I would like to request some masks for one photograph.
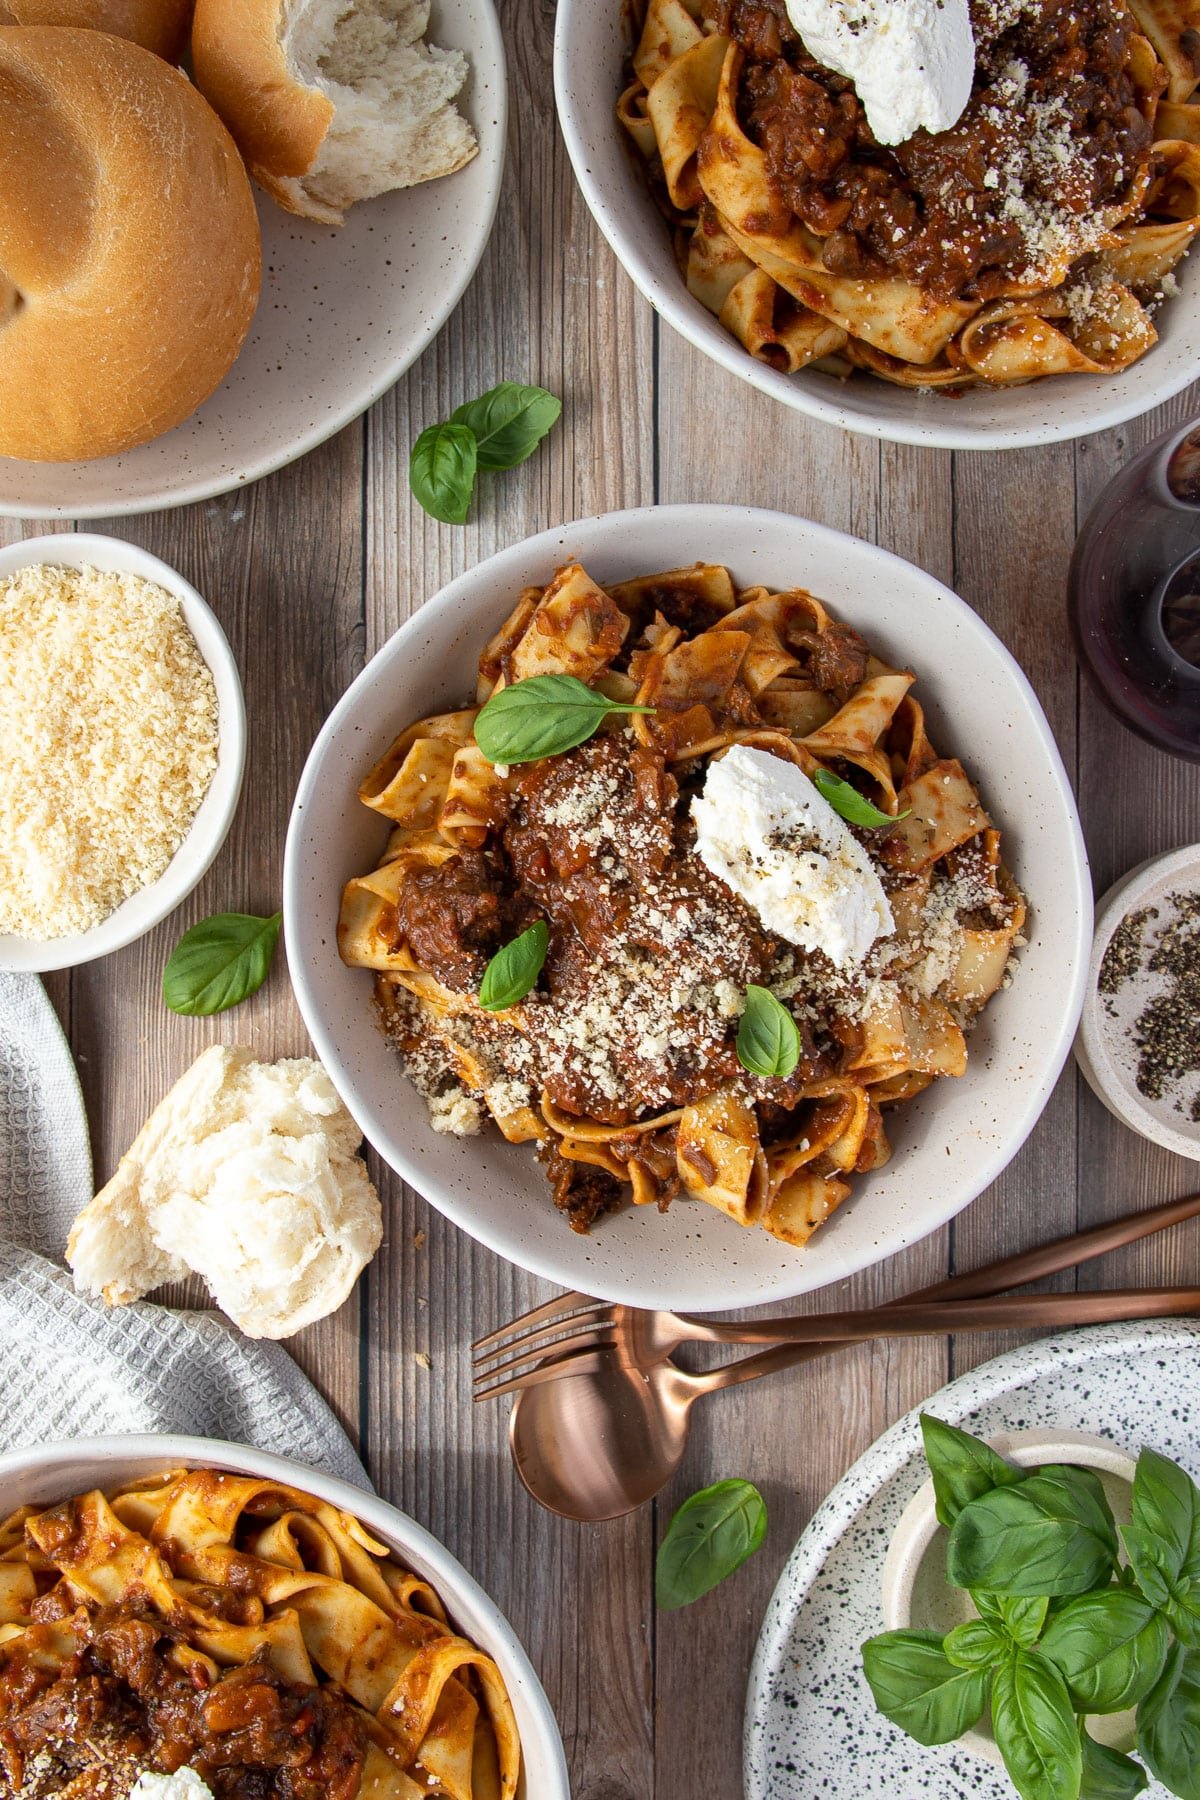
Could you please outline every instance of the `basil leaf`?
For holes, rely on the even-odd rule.
[[[895,815],[889,815],[874,806],[851,784],[830,771],[822,768],[817,771],[813,778],[814,785],[834,810],[849,823],[871,827],[891,826],[909,815],[911,808]]]
[[[1016,1485],[997,1488],[967,1504],[952,1527],[947,1552],[947,1576],[954,1585],[1012,1595],[1037,1597],[1081,1594],[1109,1581],[1117,1564],[1116,1527],[1099,1483],[1086,1470],[1047,1467]]]
[[[1167,1623],[1144,1597],[1126,1588],[1114,1586],[1070,1600],[1047,1625],[1039,1645],[1040,1653],[1053,1663],[1063,1677],[1078,1712],[1112,1713],[1134,1706],[1147,1695],[1162,1673],[1168,1649]]]
[[[937,1519],[947,1528],[951,1527],[966,1504],[998,1486],[1015,1484],[1025,1479],[1025,1471],[1008,1462],[983,1441],[928,1414],[922,1414],[920,1421],[924,1448],[934,1484]]]
[[[1172,1646],[1159,1681],[1137,1711],[1137,1749],[1151,1773],[1181,1800],[1200,1800],[1200,1652],[1177,1643]]]
[[[668,1611],[693,1603],[730,1575],[762,1545],[767,1525],[766,1505],[756,1487],[741,1479],[726,1479],[693,1494],[674,1514],[656,1557],[656,1605]]]
[[[750,1073],[763,1077],[788,1077],[794,1070],[800,1058],[801,1043],[799,1031],[792,1016],[770,991],[753,983],[747,986],[745,1006],[740,1019],[736,1042],[738,1060]]]
[[[418,502],[431,516],[445,523],[465,524],[474,486],[477,464],[477,446],[474,433],[463,424],[443,423],[429,427],[418,436],[411,453],[409,468],[410,488]]]
[[[1078,1800],[1082,1779],[1082,1748],[1070,1697],[1059,1673],[1035,1653],[1020,1650],[1011,1661],[998,1667],[993,1680],[991,1710],[994,1733],[1007,1771],[1022,1800]]]
[[[990,1621],[980,1619],[969,1621],[951,1630],[944,1640],[943,1647],[947,1659],[956,1667],[965,1669],[989,1668],[1011,1652],[1012,1642],[1005,1632]]]
[[[504,947],[492,957],[483,975],[478,996],[479,1006],[488,1011],[502,1011],[516,1004],[528,994],[535,985],[546,958],[549,940],[547,921],[539,920]]]
[[[885,1633],[866,1641],[862,1646],[863,1668],[877,1707],[890,1721],[925,1746],[952,1742],[979,1721],[987,1701],[989,1677],[987,1669],[964,1670],[953,1665],[944,1653],[941,1636],[931,1631],[902,1630]]]
[[[1048,1597],[1021,1597],[1007,1594],[997,1596],[1002,1620],[1012,1639],[1022,1647],[1030,1647],[1037,1642],[1043,1630],[1049,1607]]]
[[[1081,1800],[1133,1800],[1149,1785],[1146,1771],[1130,1757],[1096,1742],[1081,1727],[1082,1773]]]
[[[1132,1523],[1122,1532],[1132,1568],[1148,1600],[1167,1613],[1179,1637],[1192,1648],[1200,1645],[1200,1580],[1200,1490],[1178,1463],[1145,1448],[1138,1458],[1132,1494]]]
[[[278,942],[282,915],[279,911],[268,917],[234,913],[215,914],[185,932],[164,967],[161,991],[166,1007],[179,1014],[204,1017],[229,1009],[257,991],[266,978]]]
[[[547,674],[520,680],[495,692],[476,716],[474,732],[477,745],[487,761],[504,765],[528,762],[563,753],[590,739],[609,714],[653,713],[653,708],[613,701],[571,675]]]
[[[459,406],[451,415],[451,423],[469,428],[476,440],[478,465],[480,470],[501,471],[517,466],[529,457],[561,416],[562,401],[541,387],[502,382],[479,398]]]

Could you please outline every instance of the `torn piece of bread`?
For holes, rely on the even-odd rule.
[[[79,1291],[124,1305],[165,1282],[196,1272],[204,1277],[217,1304],[249,1337],[283,1338],[339,1308],[382,1239],[381,1206],[357,1150],[361,1135],[320,1063],[307,1057],[260,1064],[248,1048],[214,1046],[203,1053],[156,1107],[108,1183],[76,1219],[66,1249]]]
[[[359,200],[454,173],[477,153],[476,135],[452,103],[469,73],[464,53],[424,44],[430,9],[429,0],[197,0],[192,31],[192,59],[197,84],[231,131],[253,176],[285,209],[317,221],[341,224],[345,209]]]

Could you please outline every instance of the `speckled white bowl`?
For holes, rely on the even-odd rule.
[[[1036,697],[1015,660],[965,603],[920,570],[866,543],[789,516],[740,507],[698,505],[639,509],[565,524],[504,551],[450,583],[387,642],[333,711],[309,756],[289,826],[284,873],[284,919],[290,973],[316,1048],[357,1122],[385,1160],[455,1223],[519,1265],[571,1288],[640,1306],[706,1310],[761,1303],[815,1289],[883,1259],[942,1225],[986,1186],[1015,1154],[1041,1112],[1069,1050],[1083,990],[1092,912],[1086,859],[1070,785]],[[761,1230],[742,1230],[704,1203],[678,1201],[665,1216],[646,1206],[606,1217],[585,1237],[573,1232],[554,1207],[530,1147],[506,1145],[494,1131],[469,1140],[438,1135],[375,1024],[368,974],[339,963],[335,932],[343,882],[375,865],[386,835],[385,823],[354,799],[361,778],[404,725],[473,693],[478,653],[527,584],[545,584],[559,565],[577,556],[601,583],[705,560],[729,564],[740,585],[808,586],[898,666],[913,667],[935,745],[962,756],[1005,835],[1005,854],[1032,901],[1029,946],[973,1034],[969,1071],[961,1080],[940,1082],[890,1116],[893,1161],[870,1176],[802,1251],[784,1245]]]
[[[1097,904],[1096,928],[1075,1054],[1079,1067],[1098,1098],[1127,1127],[1176,1154],[1200,1162],[1200,1125],[1177,1107],[1173,1093],[1152,1101],[1139,1091],[1136,1082],[1138,1054],[1127,1031],[1148,998],[1164,990],[1162,978],[1153,975],[1130,979],[1112,998],[1099,993],[1098,980],[1103,958],[1120,923],[1132,912],[1161,905],[1170,894],[1184,890],[1200,893],[1200,845],[1189,845],[1136,866],[1111,887]],[[1193,1082],[1191,1093],[1200,1096],[1200,1083]]]
[[[509,1622],[461,1564],[426,1529],[379,1497],[325,1473],[250,1447],[200,1437],[168,1436],[97,1436],[0,1454],[0,1520],[24,1504],[45,1505],[99,1486],[107,1489],[152,1474],[178,1468],[215,1468],[289,1484],[353,1514],[412,1571],[427,1579],[442,1598],[453,1623],[497,1662],[513,1703],[522,1744],[523,1770],[517,1800],[571,1800],[562,1740],[543,1688]]]
[[[885,1557],[881,1585],[885,1630],[920,1629],[944,1632],[979,1616],[966,1591],[950,1585],[946,1577],[947,1530],[938,1523],[933,1480],[928,1478],[901,1515]],[[1132,1487],[1137,1461],[1111,1441],[1085,1431],[1040,1428],[1035,1430],[995,1434],[987,1440],[996,1451],[1024,1469],[1052,1464],[1071,1464],[1089,1468],[1099,1475],[1118,1526],[1129,1525],[1132,1515]],[[1089,1731],[1096,1740],[1125,1751],[1132,1746],[1134,1715],[1131,1711],[1089,1718]],[[956,1746],[1000,1767],[1003,1763],[987,1714],[978,1725],[955,1740]]]
[[[555,93],[562,130],[579,185],[597,222],[628,275],[665,320],[707,356],[787,406],[831,424],[883,439],[945,448],[1012,448],[1075,438],[1114,426],[1166,401],[1200,375],[1200,277],[1195,254],[1179,270],[1181,291],[1156,317],[1160,343],[1130,369],[1114,377],[1061,377],[1003,390],[972,389],[957,397],[907,390],[862,374],[845,381],[810,370],[787,376],[754,359],[685,286],[676,264],[669,234],[615,115],[627,49],[622,0],[558,0],[555,45]]]
[[[1200,1325],[1188,1319],[1091,1326],[1022,1345],[958,1377],[891,1427],[862,1455],[817,1509],[784,1568],[768,1607],[750,1673],[744,1731],[745,1800],[1014,1800],[1009,1777],[953,1744],[923,1749],[879,1714],[862,1670],[861,1643],[884,1628],[880,1598],[883,1561],[905,1509],[928,1475],[918,1419],[922,1410],[983,1437],[1039,1428],[1056,1435],[1083,1431],[1135,1452],[1148,1445],[1200,1476]],[[1169,1800],[1165,1788],[1151,1782],[1145,1800]]]
[[[246,753],[246,724],[243,694],[236,660],[216,616],[196,590],[162,560],[125,541],[96,534],[63,534],[27,539],[0,549],[0,581],[32,563],[42,563],[131,574],[160,586],[178,598],[186,622],[213,677],[218,705],[218,763],[208,790],[184,840],[161,877],[132,896],[88,932],[38,941],[0,933],[0,971],[51,971],[93,961],[136,941],[175,910],[200,881],[223,845],[235,815],[241,791]]]
[[[352,207],[342,228],[315,224],[288,214],[255,189],[263,236],[263,286],[257,314],[238,359],[220,387],[192,417],[166,435],[119,456],[67,465],[0,459],[0,516],[90,518],[134,514],[205,499],[257,480],[323,442],[371,405],[422,353],[452,313],[479,263],[494,223],[504,161],[507,95],[503,42],[493,0],[433,0],[429,41],[466,52],[472,71],[459,102],[479,137],[479,154],[458,173]]]

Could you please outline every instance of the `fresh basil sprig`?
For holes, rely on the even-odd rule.
[[[920,1421],[923,1443],[933,1482],[938,1522],[950,1528],[967,1504],[998,1486],[1018,1483],[1026,1478],[1026,1472],[999,1455],[990,1445],[928,1414],[921,1414]]]
[[[414,444],[410,459],[410,486],[421,507],[443,523],[462,524],[466,521],[478,463],[478,446],[474,433],[464,425],[448,422],[435,425],[422,432]]]
[[[519,680],[493,694],[476,717],[474,731],[477,745],[489,763],[507,765],[524,763],[564,753],[589,740],[608,716],[615,714],[652,713],[653,708],[615,701],[568,674],[547,674]]]
[[[1088,1800],[1135,1800],[1149,1784],[1146,1770],[1129,1756],[1096,1742],[1081,1727],[1082,1771],[1081,1793]]]
[[[547,921],[539,920],[504,947],[492,957],[484,973],[478,995],[479,1006],[490,1011],[502,1011],[516,1004],[532,990],[545,962],[549,940]]]
[[[695,1602],[740,1567],[763,1543],[767,1526],[766,1505],[756,1486],[737,1478],[724,1480],[698,1491],[682,1504],[672,1518],[656,1558],[656,1605],[663,1610],[672,1610]]]
[[[850,783],[821,767],[813,777],[814,785],[836,812],[849,823],[867,827],[891,826],[909,815],[911,808],[894,815],[886,814],[872,804]]]
[[[1068,1464],[1018,1470],[988,1447],[931,1417],[922,1421],[939,1511],[950,1528],[946,1570],[951,1581],[969,1588],[979,1616],[945,1634],[908,1630],[886,1633],[863,1644],[863,1668],[881,1711],[922,1743],[944,1742],[970,1725],[987,1704],[998,1747],[1021,1800],[1134,1800],[1147,1786],[1146,1766],[1179,1800],[1200,1800],[1200,1648],[1189,1640],[1200,1619],[1200,1490],[1179,1464],[1143,1450],[1133,1482],[1132,1525],[1125,1530],[1131,1565],[1117,1564],[1117,1532],[1103,1487],[1093,1471]],[[1126,1714],[1135,1709],[1137,1759],[1094,1741],[1085,1728],[1085,1716]]]
[[[1066,1686],[1056,1668],[1031,1651],[1020,1650],[997,1666],[993,1677],[991,1703],[993,1730],[1007,1771],[1023,1800],[1038,1800],[1079,1795],[1082,1777],[1082,1750],[1076,1718]]]
[[[558,420],[562,411],[562,400],[541,387],[510,382],[503,382],[477,399],[460,405],[451,415],[451,423],[467,427],[476,438],[478,469],[490,471],[505,471],[519,465],[529,457]]]
[[[768,989],[751,983],[747,988],[745,1006],[740,1019],[736,1042],[737,1059],[748,1072],[764,1078],[785,1078],[791,1075],[800,1059],[801,1044],[799,1031],[790,1013]]]
[[[947,1551],[947,1570],[950,1581],[962,1587],[1016,1595],[1057,1597],[1082,1594],[1111,1579],[1117,1565],[1117,1532],[1098,1480],[1086,1469],[1048,1465],[1018,1484],[996,1488],[965,1506],[952,1528]]]
[[[940,1635],[933,1631],[905,1630],[885,1633],[862,1644],[864,1671],[879,1710],[922,1745],[950,1743],[977,1722],[987,1701],[988,1685],[987,1670],[959,1668],[946,1657]]]
[[[1140,1454],[1133,1494],[1132,1522],[1122,1533],[1133,1571],[1148,1600],[1165,1611],[1180,1641],[1194,1648],[1200,1646],[1200,1493],[1182,1468],[1148,1448]]]
[[[449,420],[429,427],[419,435],[410,454],[409,476],[411,491],[425,510],[444,523],[462,524],[466,521],[478,471],[503,471],[517,466],[529,457],[553,426],[563,410],[560,399],[539,387],[504,381],[479,398],[456,407]]]
[[[227,1010],[257,991],[266,978],[278,942],[282,915],[279,911],[268,917],[233,913],[215,914],[192,927],[182,936],[163,969],[162,996],[168,1009],[183,1015],[207,1016]]]
[[[1049,1621],[1038,1645],[1043,1656],[1053,1663],[1062,1675],[1078,1713],[1116,1713],[1138,1704],[1156,1684],[1166,1661],[1169,1640],[1166,1622],[1144,1596],[1126,1588],[1113,1586],[1070,1599]]]
[[[1182,1800],[1200,1800],[1200,1653],[1177,1642],[1171,1649],[1162,1676],[1138,1711],[1137,1749],[1153,1775]]]

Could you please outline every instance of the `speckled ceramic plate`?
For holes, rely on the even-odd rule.
[[[467,52],[472,71],[459,103],[476,128],[480,153],[459,173],[353,207],[341,229],[295,219],[259,193],[264,268],[261,301],[249,336],[227,379],[199,411],[173,431],[124,455],[80,463],[52,464],[0,459],[0,516],[82,518],[134,514],[205,499],[256,480],[307,452],[364,411],[416,360],[450,316],[478,265],[493,225],[502,175],[507,111],[504,52],[493,0],[433,0],[429,41]]]
[[[800,1539],[771,1598],[751,1670],[744,1735],[745,1800],[1014,1800],[1014,1790],[1003,1772],[951,1746],[922,1749],[879,1715],[861,1672],[859,1644],[883,1628],[880,1575],[895,1523],[927,1475],[915,1410],[884,1434],[836,1486]],[[1075,1428],[1110,1438],[1133,1453],[1148,1443],[1200,1476],[1200,1327],[1181,1320],[1091,1327],[1023,1346],[953,1381],[925,1403],[925,1409],[981,1435],[1037,1427]],[[1166,1790],[1152,1782],[1146,1800],[1167,1800]]]

